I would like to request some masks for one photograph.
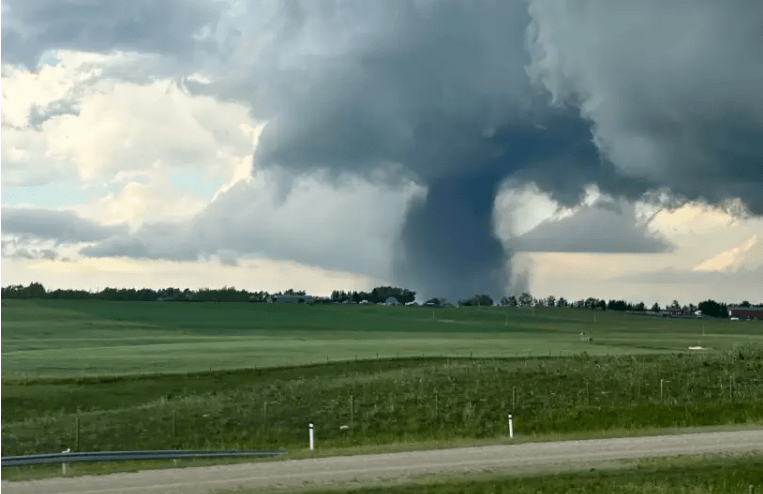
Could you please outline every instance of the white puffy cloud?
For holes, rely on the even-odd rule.
[[[50,154],[75,162],[82,180],[87,181],[103,177],[111,178],[122,170],[150,169],[163,166],[202,167],[216,164],[218,160],[230,160],[232,155],[250,155],[252,148],[252,137],[240,129],[239,125],[251,123],[245,108],[234,104],[219,102],[209,97],[188,95],[170,81],[159,81],[144,86],[127,83],[117,83],[106,93],[91,94],[81,102],[79,115],[65,115],[54,119],[45,127]]]

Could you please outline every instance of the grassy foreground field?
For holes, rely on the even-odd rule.
[[[506,413],[513,410],[517,437],[539,434],[633,430],[652,427],[682,427],[763,422],[763,352],[749,346],[725,354],[511,359],[445,359],[379,360],[276,369],[225,371],[177,376],[76,379],[3,385],[2,456],[66,450],[197,449],[276,449],[303,450],[306,446],[306,423],[314,420],[320,448],[341,450],[360,446],[506,437]]]
[[[431,309],[349,306],[286,306],[243,304],[184,304],[51,301],[3,301],[2,320],[2,456],[71,450],[200,449],[288,449],[295,458],[305,454],[307,422],[315,421],[319,453],[343,454],[384,448],[435,447],[479,441],[503,441],[507,433],[506,413],[514,411],[516,440],[565,434],[600,435],[612,431],[637,434],[640,430],[763,423],[763,340],[760,323],[713,321],[701,322],[598,313],[577,310]],[[26,470],[3,469],[3,477],[23,478]],[[594,338],[592,344],[579,341],[581,330]],[[699,344],[710,350],[690,353],[686,347]]]
[[[118,376],[132,374],[181,373],[217,370],[275,367],[343,360],[428,356],[491,357],[576,355],[584,351],[591,355],[618,355],[686,352],[689,346],[703,346],[711,350],[728,350],[739,344],[763,344],[762,324],[738,321],[666,319],[609,312],[555,308],[537,309],[478,308],[430,309],[407,307],[353,306],[318,306],[230,303],[181,303],[25,300],[3,300],[2,305],[2,381],[44,378]],[[580,331],[594,338],[590,344],[579,341]]]

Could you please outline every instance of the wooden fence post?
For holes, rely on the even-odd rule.
[[[80,421],[79,416],[75,417],[75,451],[79,452],[80,450]]]

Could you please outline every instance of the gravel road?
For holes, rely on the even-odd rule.
[[[686,454],[763,452],[763,430],[740,431],[557,442],[535,443],[339,457],[161,470],[70,478],[49,479],[29,482],[2,482],[2,494],[26,493],[111,494],[159,493],[166,494],[201,494],[223,489],[250,488],[284,489],[308,486],[324,487],[398,480],[429,474],[524,470],[528,468],[553,471],[578,467],[585,468],[598,462],[651,457],[662,457]]]

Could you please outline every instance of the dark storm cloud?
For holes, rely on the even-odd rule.
[[[41,55],[48,49],[67,49],[91,52],[106,53],[116,50],[163,54],[183,58],[190,56],[197,50],[217,50],[215,43],[210,40],[197,40],[192,37],[207,25],[212,33],[226,4],[201,0],[170,0],[157,2],[148,0],[99,0],[89,1],[67,0],[12,0],[3,2],[2,51],[3,63],[20,63],[33,70]]]
[[[413,178],[428,187],[428,197],[411,207],[395,262],[395,281],[430,295],[445,295],[454,300],[481,291],[499,297],[507,286],[507,256],[493,234],[491,220],[493,202],[497,188],[506,175],[521,171],[530,179],[544,176],[542,171],[552,167],[585,171],[567,174],[568,180],[553,193],[566,201],[577,202],[587,178],[600,175],[604,168],[591,141],[591,127],[572,111],[546,109],[543,95],[534,93],[523,67],[529,60],[523,44],[525,28],[530,23],[525,2],[438,2],[428,3],[400,2],[379,23],[361,50],[311,65],[311,89],[292,98],[274,98],[283,102],[263,132],[255,158],[255,168],[281,166],[295,171],[318,169],[367,173],[385,163],[401,163]]]
[[[2,207],[2,233],[45,240],[52,240],[59,244],[68,243],[90,242],[103,240],[117,234],[127,234],[127,226],[102,226],[92,221],[79,217],[76,213],[69,211],[56,211],[40,209],[14,208]]]
[[[533,20],[528,32],[528,45],[533,56],[528,73],[551,92],[556,101],[580,108],[581,115],[592,122],[596,141],[604,157],[612,162],[622,174],[645,179],[692,198],[702,197],[712,202],[740,196],[758,215],[763,212],[763,106],[760,90],[763,84],[763,3],[745,0],[674,2],[655,0],[620,2],[533,0],[528,8]]]
[[[658,2],[537,2],[396,4],[395,15],[382,16],[371,42],[357,44],[361,49],[323,61],[312,58],[310,69],[301,72],[305,86],[288,97],[277,97],[281,102],[265,130],[254,162],[257,167],[277,165],[296,170],[315,168],[366,170],[388,161],[401,163],[429,188],[430,198],[410,209],[398,260],[398,278],[425,287],[463,293],[474,288],[469,272],[495,289],[491,273],[502,279],[506,256],[497,247],[489,227],[492,201],[499,180],[532,181],[567,206],[577,203],[585,184],[596,183],[606,193],[635,200],[651,189],[666,187],[689,198],[704,197],[714,201],[739,195],[758,212],[763,204],[763,139],[763,115],[758,87],[763,86],[763,38],[752,27],[759,26],[763,4],[702,2],[696,14],[693,5]],[[564,250],[603,252],[663,250],[666,246],[633,227],[622,226],[619,241],[613,235],[565,244]],[[568,104],[569,112],[549,109],[550,95]],[[525,71],[526,65],[533,80],[548,93],[534,92]],[[705,32],[703,26],[717,16],[722,23]],[[539,246],[528,237],[526,248]],[[735,52],[744,56],[732,62]]]
[[[237,25],[243,30],[229,62],[210,85],[186,84],[194,90],[251,104],[253,118],[267,122],[253,162],[256,170],[284,170],[281,199],[286,202],[296,177],[322,170],[335,181],[348,172],[376,178],[383,169],[389,187],[411,178],[428,188],[428,196],[410,207],[394,264],[394,280],[426,295],[461,298],[479,291],[498,297],[506,286],[508,255],[494,237],[491,221],[495,193],[506,178],[517,184],[532,182],[565,205],[577,204],[586,185],[594,183],[611,196],[633,200],[652,189],[667,187],[689,199],[703,197],[713,201],[739,195],[757,213],[763,212],[763,56],[763,3],[740,0],[679,2],[652,0],[625,2],[534,0],[462,2],[456,0],[377,2],[303,0],[284,2],[254,1]],[[119,3],[116,12],[104,13],[112,3],[80,5],[75,16],[11,3],[11,22],[3,25],[3,44],[14,60],[34,61],[45,48],[102,46],[182,56],[205,49],[190,36],[206,24],[214,28],[219,12],[213,5],[177,3]],[[274,227],[267,238],[258,229],[263,207],[256,189],[235,188],[223,194],[203,213],[183,225],[146,227],[135,236],[118,236],[86,250],[86,254],[188,259],[217,252],[220,248],[364,271],[356,255],[333,244],[311,250]],[[543,225],[517,243],[535,251],[552,238],[563,251],[654,252],[665,247],[637,227],[622,226],[607,237],[591,233],[597,221],[617,221],[606,209],[592,209],[568,220]],[[302,223],[303,234],[313,243],[332,233],[333,217],[322,220],[329,234]],[[141,19],[132,34],[121,26]]]

